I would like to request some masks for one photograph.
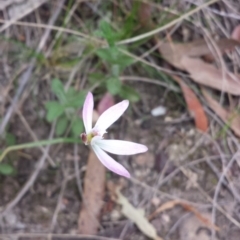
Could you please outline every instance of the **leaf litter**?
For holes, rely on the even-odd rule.
[[[189,204],[180,200],[172,200],[163,204],[148,217],[149,220],[151,220],[154,218],[160,213],[164,211],[169,210],[173,208],[178,205],[182,206],[185,210],[192,212],[199,221],[207,227],[211,229],[211,228],[216,230],[219,231],[220,229],[220,228],[211,222],[210,219],[207,218],[196,209],[196,208]]]
[[[191,58],[187,57],[182,57],[181,60],[181,64],[185,69],[185,70],[189,72],[191,79],[198,83],[212,88],[220,91],[229,93],[233,95],[240,95],[240,79],[229,72],[225,71],[226,70],[222,71],[213,66],[213,65],[206,63],[200,59]]]
[[[160,48],[163,55],[166,60],[171,62],[174,66],[189,73],[192,80],[202,85],[224,92],[234,95],[240,95],[240,81],[239,77],[225,69],[218,69],[212,64],[203,61],[200,57],[204,55],[211,54],[210,50],[207,46],[207,43],[203,44],[203,41],[196,41],[196,42],[185,44],[179,44],[167,43],[163,44]],[[210,107],[233,131],[237,136],[240,136],[240,131],[239,118],[238,114],[226,110],[209,95],[205,90],[203,95],[207,101]],[[228,50],[240,45],[240,42],[232,39],[223,39],[218,42],[218,47],[223,54],[227,49]],[[185,97],[186,103],[187,101],[188,95],[192,95],[189,90],[187,94],[183,87],[182,87]],[[188,105],[189,110],[196,109],[190,101]],[[203,113],[201,118],[199,120],[205,118]],[[196,126],[198,126],[196,118],[195,117]],[[173,75],[173,79],[177,79]],[[178,82],[182,81],[180,78]],[[179,86],[182,86],[181,82]]]
[[[164,59],[168,61],[173,66],[189,73],[191,79],[197,83],[214,89],[219,91],[238,96],[240,95],[240,77],[227,70],[225,66],[221,70],[211,63],[215,60],[214,55],[218,50],[222,55],[228,51],[240,46],[239,35],[239,25],[233,31],[231,38],[222,38],[214,42],[218,49],[217,50],[203,39],[201,39],[187,43],[160,42],[157,36],[154,36],[155,43],[159,45],[158,49],[162,55]],[[208,120],[201,103],[195,94],[187,84],[180,78],[172,75],[172,78],[177,81],[181,88],[190,113],[193,115],[195,122],[196,128],[204,132],[206,132],[208,128]],[[225,123],[227,123],[237,136],[240,136],[239,116],[224,109],[213,99],[205,92],[204,96],[213,111],[215,111]],[[151,19],[150,4],[142,4],[139,14],[144,20],[144,27],[154,28],[154,25],[152,21],[148,21],[145,19]],[[210,63],[203,60],[205,58],[209,60],[210,58]]]
[[[185,84],[186,86],[185,87],[191,90],[183,80],[181,78],[181,82]],[[230,120],[231,118],[232,117],[229,110],[227,110],[223,109],[226,111],[230,114],[229,116]],[[189,93],[183,93],[184,95],[188,94],[189,96]],[[196,58],[193,56],[191,56],[191,58]],[[203,59],[197,58],[196,59],[196,60],[200,59],[201,60]],[[195,107],[191,107],[194,109],[195,109]],[[195,117],[195,121],[196,119],[198,117]],[[214,106],[212,109],[214,110]],[[220,107],[224,108],[221,106],[220,106]],[[194,92],[192,93],[195,94]],[[193,111],[192,109],[191,111]],[[197,128],[199,128],[198,126]],[[212,65],[211,64],[211,66],[212,66]],[[182,89],[183,89],[183,88],[182,87]],[[183,92],[184,92],[184,91],[183,90]],[[188,91],[187,90],[187,92],[188,92]],[[195,96],[196,96],[197,95],[195,95]],[[200,104],[201,104],[201,103],[200,102]],[[209,105],[210,105],[210,104],[209,103]],[[193,115],[194,115],[194,114],[193,113]],[[228,118],[227,117],[227,119],[228,119]],[[229,121],[228,120],[228,122],[229,122]],[[232,121],[230,121],[230,122],[231,122]],[[197,127],[197,124],[196,125]],[[89,155],[89,157],[90,157],[90,156]],[[89,161],[90,161],[90,160],[89,159]],[[94,162],[94,161],[93,160],[93,162]],[[85,179],[86,181],[86,178]],[[92,196],[93,196],[93,195],[92,194]],[[96,215],[97,217],[97,214]],[[98,217],[99,217],[99,216],[98,215]]]
[[[189,110],[190,114],[194,117],[195,123],[196,128],[203,132],[206,132],[208,128],[208,120],[206,115],[200,102],[192,89],[180,78],[176,76],[170,75],[180,86]],[[190,46],[181,44],[177,45],[177,50],[175,49],[175,45],[171,45],[170,43],[162,43],[159,39],[157,35],[155,35],[154,38],[155,43],[159,46],[158,50],[168,62],[178,68],[181,68],[180,62],[181,56],[187,53],[191,56],[202,54],[203,49],[199,47],[201,41],[196,42]],[[140,8],[139,15],[141,20],[140,21],[143,26],[151,29],[154,28],[154,24],[151,20],[151,10],[149,4],[143,3]],[[204,49],[207,53],[210,51],[206,51],[206,45],[202,44],[205,48]]]
[[[172,78],[176,81],[177,81],[181,88],[190,113],[194,118],[195,122],[195,126],[200,130],[204,132],[206,132],[208,128],[208,120],[201,103],[200,102],[191,88],[187,86],[187,84],[182,81],[182,79],[176,76],[172,75]]]
[[[78,229],[79,233],[84,234],[97,234],[99,226],[100,213],[103,206],[103,199],[105,192],[105,175],[106,171],[105,168],[98,159],[91,149],[89,153],[86,173],[84,179],[83,205],[80,211],[79,219],[78,224]]]
[[[115,193],[117,196],[116,202],[122,206],[121,213],[130,220],[134,222],[140,231],[146,235],[148,237],[155,240],[163,240],[162,238],[157,235],[157,231],[155,228],[149,221],[145,216],[144,210],[142,209],[135,208],[128,200],[124,195],[122,195],[119,189],[120,188],[116,188]]]
[[[210,108],[218,115],[227,126],[229,126],[238,137],[240,137],[240,116],[239,112],[235,111],[236,112],[229,111],[224,108],[212,97],[211,96],[206,90],[202,90],[202,92],[205,98],[208,103]]]

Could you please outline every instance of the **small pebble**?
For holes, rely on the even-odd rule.
[[[169,116],[166,116],[164,120],[164,122],[172,122],[173,120],[173,118]]]
[[[147,152],[136,156],[135,159],[136,164],[139,166],[143,166],[151,168],[155,165],[154,164],[155,159],[153,154],[149,152]]]
[[[151,112],[152,116],[156,117],[165,115],[166,113],[166,108],[162,106],[159,106],[153,109],[152,110]]]
[[[169,215],[163,213],[161,217],[164,222],[169,223],[170,222],[170,218]]]
[[[153,197],[151,201],[151,202],[155,207],[159,206],[159,205],[161,201],[159,198],[155,197]]]
[[[111,216],[110,216],[112,221],[116,221],[120,219],[121,217],[121,213],[115,209],[111,212]]]

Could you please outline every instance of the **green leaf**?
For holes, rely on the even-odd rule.
[[[134,1],[131,7],[131,11],[126,17],[123,22],[122,28],[124,31],[122,37],[124,39],[126,39],[131,37],[135,35],[136,25],[138,24],[139,8],[140,2],[136,1]]]
[[[12,134],[11,133],[7,133],[5,139],[7,145],[10,146],[17,144],[16,143],[16,137]]]
[[[88,78],[90,83],[93,84],[99,83],[103,83],[105,80],[105,75],[101,73],[95,72],[97,73],[93,73],[89,74]]]
[[[127,99],[132,102],[136,102],[140,100],[139,94],[132,88],[126,85],[122,85],[122,87],[119,93],[119,94],[122,98]]]
[[[113,76],[118,77],[119,77],[120,73],[120,66],[117,64],[113,64],[112,67],[112,72]]]
[[[112,77],[108,79],[107,80],[107,88],[109,92],[113,95],[118,94],[121,89],[121,81],[116,77]]]
[[[112,46],[113,46],[116,41],[120,40],[123,34],[124,33],[120,30],[117,31],[113,29],[110,23],[106,21],[102,20],[99,25],[100,30],[98,32],[99,35],[103,37],[107,40],[109,45]]]
[[[110,48],[102,48],[97,50],[96,53],[98,56],[99,57],[104,60],[110,63],[111,64],[115,64],[117,61],[118,55],[119,57],[119,52],[117,47],[112,47]]]
[[[63,69],[64,70],[70,70],[75,66],[78,64],[79,64],[80,58],[78,58],[70,59],[66,57],[64,58],[59,59],[61,60],[56,61],[55,66]]]
[[[63,114],[64,110],[64,106],[63,106],[59,103],[55,101],[50,101],[45,104],[47,111],[47,121],[51,122]]]
[[[62,83],[59,79],[53,79],[51,83],[51,89],[52,91],[58,98],[62,103],[66,102],[65,92],[64,87]]]
[[[71,130],[74,137],[76,137],[80,135],[82,132],[83,134],[84,129],[83,122],[81,119],[77,118],[73,121]]]
[[[119,65],[119,66],[122,72],[127,66],[128,66],[134,63],[135,61],[132,57],[128,56],[119,50],[122,50],[118,47],[115,46],[113,47],[99,49],[95,52],[98,56],[99,57],[107,62],[112,65]]]
[[[83,106],[84,101],[86,96],[86,91],[77,92],[78,91],[74,90],[76,92],[71,91],[68,91],[66,97],[67,97],[67,101],[65,105],[64,104],[65,108],[69,108],[69,107],[77,109]]]
[[[6,164],[2,163],[0,165],[0,174],[5,175],[12,175],[10,174],[14,173],[14,169],[10,164]]]
[[[65,115],[63,116],[62,117],[58,119],[56,126],[56,132],[57,136],[61,136],[65,131],[67,127],[69,121],[68,120],[66,116]]]
[[[71,97],[72,96],[77,94],[78,93],[73,87],[69,87],[66,93],[67,98]]]
[[[108,22],[104,21],[101,21],[100,24],[100,30],[102,34],[103,37],[108,41],[109,45],[113,45],[114,44],[115,36],[114,38],[114,33],[111,26]]]
[[[117,62],[121,67],[122,72],[124,69],[125,68],[129,66],[135,62],[135,61],[132,57],[128,56],[123,53],[119,57]]]
[[[94,30],[93,32],[93,36],[98,37],[104,37],[103,32],[100,30]]]

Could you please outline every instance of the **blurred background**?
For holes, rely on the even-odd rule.
[[[240,125],[239,99],[240,93],[240,16],[240,3],[234,0],[161,0],[157,1],[145,0],[100,1],[70,0],[0,0],[0,240],[22,240],[35,239],[42,240],[77,239],[182,240],[238,240],[240,233],[240,162],[239,147]],[[129,156],[112,156],[132,174],[130,179],[123,178],[105,169],[88,146],[82,143],[79,135],[85,131],[82,120],[82,108],[86,95],[90,90],[94,96],[94,121],[108,108],[125,99],[130,100],[130,106],[120,119],[109,128],[105,138],[132,141],[146,145],[149,149],[146,153]]]

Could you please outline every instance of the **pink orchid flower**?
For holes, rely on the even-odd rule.
[[[85,100],[83,108],[83,113],[82,115],[86,133],[82,133],[81,137],[86,146],[87,145],[90,144],[92,148],[96,155],[105,167],[114,172],[125,177],[130,178],[130,174],[122,165],[117,162],[104,151],[106,151],[110,153],[122,155],[130,155],[145,152],[149,149],[144,145],[127,141],[115,140],[106,140],[102,138],[107,129],[122,115],[129,105],[129,101],[125,100],[113,106],[108,109],[101,115],[93,128],[92,127],[92,121],[93,109],[94,105],[93,96],[91,92],[89,92]]]

